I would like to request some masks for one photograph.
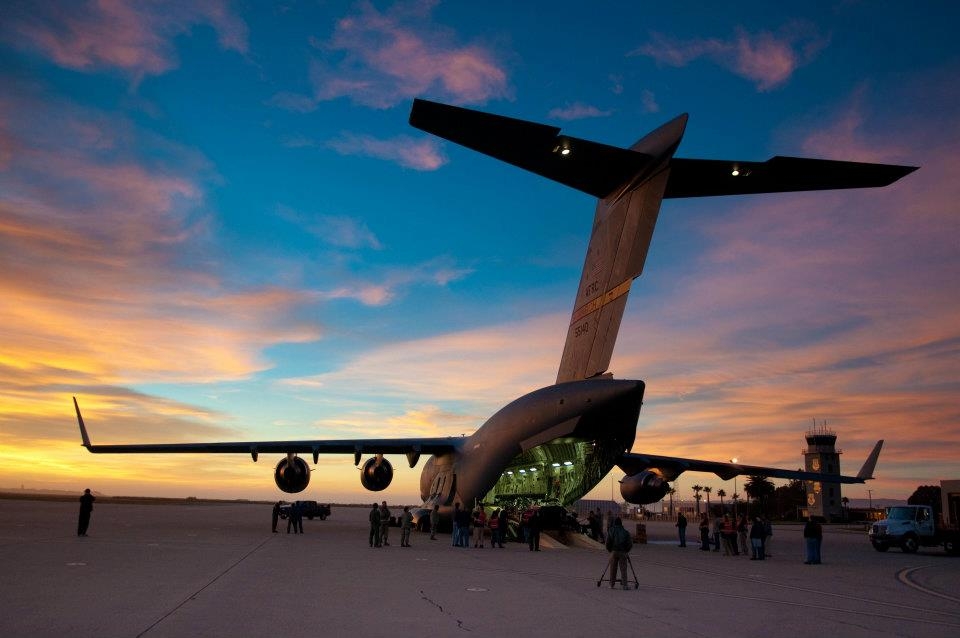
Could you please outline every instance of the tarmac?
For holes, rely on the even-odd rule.
[[[672,523],[647,523],[649,543],[635,546],[631,554],[640,587],[626,591],[598,582],[608,559],[605,551],[585,538],[570,548],[545,539],[540,553],[514,542],[495,549],[453,548],[448,533],[431,542],[428,534],[413,532],[410,549],[399,547],[399,529],[391,528],[390,547],[372,548],[368,546],[367,509],[334,506],[330,519],[304,521],[305,534],[270,533],[270,505],[244,504],[136,505],[96,503],[87,537],[76,537],[78,503],[0,499],[0,632],[4,638],[59,636],[135,637],[200,636],[545,636],[608,638],[619,636],[790,637],[960,636],[960,560],[933,548],[911,556],[894,549],[884,554],[873,551],[864,532],[826,527],[821,565],[804,565],[800,526],[775,525],[771,560],[759,561],[700,551],[694,541],[679,549]]]

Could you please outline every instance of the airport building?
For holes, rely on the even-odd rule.
[[[830,474],[840,474],[840,455],[842,451],[836,448],[837,436],[835,432],[827,428],[825,423],[809,430],[806,434],[807,449],[802,451],[805,461],[805,470],[809,472],[822,472]],[[806,508],[803,515],[822,517],[828,521],[841,520],[842,516],[841,487],[839,483],[823,483],[819,481],[805,481],[806,495]]]

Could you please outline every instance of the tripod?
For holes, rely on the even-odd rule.
[[[639,582],[634,568],[631,560],[629,554],[626,555],[627,562],[630,567],[631,572],[633,576],[634,589],[639,589]],[[597,587],[600,587],[610,565],[609,560],[597,582]],[[626,574],[621,574],[624,581],[626,581]]]

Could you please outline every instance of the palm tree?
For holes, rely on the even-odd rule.
[[[700,502],[701,498],[700,491],[703,490],[703,487],[699,485],[695,485],[691,487],[695,494],[696,510],[698,518],[700,514]]]
[[[726,491],[721,488],[722,489],[719,489],[717,493],[720,498],[721,502],[721,511],[724,512],[724,504],[723,500],[726,495]]]
[[[738,516],[738,504],[740,497],[739,493],[734,493],[731,498],[734,508],[734,517]]]
[[[669,514],[671,518],[673,518],[674,512],[674,508],[673,499],[674,495],[677,491],[675,488],[671,487],[668,491],[669,499]]]
[[[843,521],[846,522],[847,518],[847,514],[849,506],[849,498],[845,496],[841,498],[842,509],[843,511]]]
[[[708,486],[702,488],[706,495],[706,510],[709,514],[710,512],[710,493],[712,492],[712,488]]]
[[[766,512],[766,503],[767,497],[773,494],[776,488],[772,482],[764,476],[760,475],[751,475],[745,484],[744,489],[750,497],[757,502],[762,513]]]

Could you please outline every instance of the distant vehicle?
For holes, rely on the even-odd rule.
[[[887,508],[886,518],[873,524],[869,531],[869,538],[876,551],[885,552],[892,546],[899,546],[904,553],[914,553],[921,547],[943,546],[947,554],[960,555],[960,530],[955,526],[945,525],[936,518],[932,508],[926,505],[908,505]]]
[[[295,505],[299,505],[301,509],[303,517],[312,520],[317,517],[324,521],[331,513],[331,509],[329,505],[325,504],[320,504],[316,501],[297,501],[291,504],[282,505],[280,511],[280,517],[286,520],[289,516],[291,508]]]

